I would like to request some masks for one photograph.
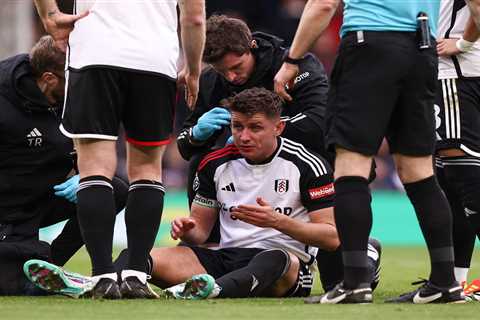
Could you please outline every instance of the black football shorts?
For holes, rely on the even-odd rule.
[[[80,70],[70,68],[67,74],[67,80],[66,99],[61,128],[62,132],[72,138],[93,138],[107,140],[117,140],[120,123],[124,126],[126,134],[126,140],[134,144],[148,146],[157,146],[169,143],[173,128],[174,110],[176,95],[176,85],[175,81],[162,75],[138,71],[104,67],[93,67]]]
[[[326,115],[326,144],[331,149],[337,146],[366,155],[376,155],[384,136],[388,140],[391,152],[414,156],[425,156],[433,153],[435,140],[434,119],[434,106],[438,61],[433,37],[433,48],[419,51],[414,32],[359,32],[348,32],[342,39],[332,75]]]

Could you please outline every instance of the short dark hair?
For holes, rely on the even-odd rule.
[[[245,22],[239,19],[230,17],[223,15],[213,15],[207,20],[206,27],[206,41],[203,56],[203,61],[207,63],[214,63],[219,61],[228,53],[234,53],[241,55],[250,51],[252,40],[252,35],[251,31]]]
[[[231,111],[244,114],[250,117],[257,113],[264,113],[269,118],[281,117],[283,101],[281,97],[275,93],[264,88],[250,88],[242,91],[229,99],[228,106]]]
[[[56,72],[63,71],[65,66],[65,62],[66,56],[59,48],[55,46],[55,41],[51,36],[47,35],[40,38],[36,44],[32,48],[29,55],[30,59],[30,64],[32,68],[33,73],[35,77],[39,77],[45,72],[51,71]]]

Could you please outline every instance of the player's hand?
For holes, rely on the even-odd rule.
[[[200,75],[191,74],[186,66],[177,76],[177,86],[185,85],[185,100],[189,109],[193,110],[196,104],[198,98],[199,86],[199,81]]]
[[[287,93],[287,89],[292,89],[294,85],[294,78],[298,75],[299,71],[299,66],[287,63],[283,63],[282,67],[280,69],[277,73],[274,78],[274,91],[287,101],[292,101],[292,97]]]
[[[69,36],[74,27],[75,22],[85,17],[89,14],[89,10],[82,13],[73,15],[69,14],[65,14],[59,11],[55,12],[50,14],[47,18],[42,20],[45,29],[53,38],[57,47],[64,52],[66,51]]]
[[[195,222],[196,221],[191,218],[187,217],[178,217],[180,218],[175,218],[171,223],[171,229],[170,233],[172,238],[175,240],[182,238],[185,234],[187,232],[195,227]]]
[[[231,213],[233,217],[237,218],[242,221],[259,227],[268,228],[276,228],[279,222],[283,217],[283,215],[278,213],[262,198],[258,197],[256,200],[259,205],[240,205],[232,209]]]
[[[204,141],[214,134],[215,131],[222,129],[223,126],[228,126],[230,123],[231,116],[229,111],[227,109],[220,107],[215,107],[204,114],[199,118],[196,125],[192,128],[193,139],[200,141]]]
[[[451,56],[456,55],[461,53],[461,51],[457,48],[456,43],[459,39],[442,39],[444,38],[437,40],[437,52],[439,56]]]
[[[62,197],[73,203],[77,203],[77,197],[76,193],[78,188],[79,182],[79,175],[75,175],[68,179],[64,182],[62,184],[56,185],[52,188],[55,190],[55,195],[61,197]]]

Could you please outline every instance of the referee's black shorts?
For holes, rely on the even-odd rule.
[[[419,50],[414,32],[365,32],[349,32],[343,38],[340,45],[338,55],[331,78],[331,87],[328,100],[326,120],[326,145],[331,149],[337,146],[366,155],[375,155],[384,137],[387,137],[391,152],[414,156],[425,156],[433,153],[435,140],[434,106],[438,61],[435,42],[432,37],[432,49]]]
[[[93,67],[79,70],[70,68],[67,74],[66,100],[61,129],[64,134],[72,138],[93,138],[105,140],[117,140],[120,123],[125,127],[126,139],[129,143],[146,146],[157,146],[169,143],[173,127],[176,92],[176,84],[174,80],[162,75],[134,70],[129,70],[105,67]]]

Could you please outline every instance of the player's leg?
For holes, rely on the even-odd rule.
[[[461,289],[455,281],[454,272],[454,261],[452,235],[452,220],[450,207],[444,193],[442,191],[434,174],[432,155],[434,151],[435,135],[435,127],[434,106],[437,81],[437,57],[435,49],[421,52],[416,50],[414,54],[414,63],[410,73],[405,82],[395,113],[395,120],[392,124],[388,137],[390,149],[393,154],[398,173],[416,213],[417,218],[428,248],[431,265],[431,271],[429,279],[420,289],[394,300],[390,302],[411,302],[415,303],[448,302],[462,302]]]
[[[436,175],[440,185],[446,196],[451,208],[453,221],[453,243],[454,249],[455,267],[454,271],[456,280],[463,286],[466,284],[475,242],[476,236],[468,222],[464,212],[464,208],[461,200],[459,196],[449,183],[445,176],[444,168],[442,160],[437,157],[435,162],[436,164]]]
[[[222,249],[217,251],[201,248],[194,248],[195,253],[207,273],[194,275],[184,283],[174,288],[173,294],[176,298],[187,299],[222,298],[240,298],[260,296],[284,296],[288,291],[295,292],[292,288],[298,278],[299,261],[296,257],[291,258],[288,252],[281,249],[273,249],[265,250],[257,249],[235,248]],[[308,278],[304,277],[305,285],[310,284],[313,279],[312,275]],[[207,253],[211,254],[207,259]],[[172,291],[172,288],[167,290]]]
[[[77,193],[77,216],[84,241],[92,261],[92,274],[98,282],[93,297],[119,298],[120,294],[112,262],[112,247],[114,223],[116,213],[112,182],[112,178],[116,169],[116,150],[115,143],[125,98],[124,86],[126,82],[121,71],[105,68],[94,68],[85,70],[69,70],[67,74],[67,84],[66,101],[61,128],[61,132],[74,139],[76,149],[78,156],[78,166],[80,174],[80,181]]]
[[[75,144],[78,155],[78,163],[80,174],[80,181],[77,193],[77,217],[84,242],[92,262],[92,275],[98,283],[93,293],[93,298],[120,298],[119,286],[116,285],[117,277],[112,262],[112,247],[114,227],[116,212],[112,182],[112,178],[116,168],[116,150],[114,141],[86,139],[77,139]]]
[[[130,72],[128,76],[129,81],[128,90],[127,106],[122,116],[126,134],[127,146],[127,171],[130,184],[125,212],[129,258],[127,269],[122,272],[122,294],[129,298],[149,298],[153,297],[146,283],[146,271],[148,255],[153,246],[158,231],[162,216],[165,188],[162,182],[162,159],[173,129],[173,116],[176,87],[174,81],[155,75]]]
[[[371,170],[373,156],[377,151],[386,133],[398,95],[397,77],[402,74],[408,59],[403,55],[398,53],[395,43],[402,42],[388,33],[364,33],[364,38],[357,38],[358,33],[351,33],[342,39],[341,48],[332,74],[326,120],[326,141],[329,147],[336,147],[335,170],[335,186],[336,194],[335,219],[343,250],[344,280],[343,284],[327,293],[330,303],[359,303],[371,302],[370,276],[368,269],[367,247],[372,222],[371,199],[368,180]]]
[[[147,275],[147,262],[149,253],[153,246],[160,224],[163,208],[165,189],[161,181],[161,169],[162,159],[166,146],[151,147],[134,145],[130,143],[127,147],[127,169],[130,182],[131,180],[125,212],[125,220],[127,231],[127,237],[129,253],[129,258],[127,268],[122,271],[122,284],[121,288],[123,296],[129,298],[149,298],[151,292],[146,285]]]
[[[152,259],[152,269],[150,282],[161,288],[167,288],[184,282],[194,275],[199,274],[208,273],[197,256],[190,247],[182,246],[176,246],[178,247],[164,248],[155,248],[151,251],[150,255]]]

